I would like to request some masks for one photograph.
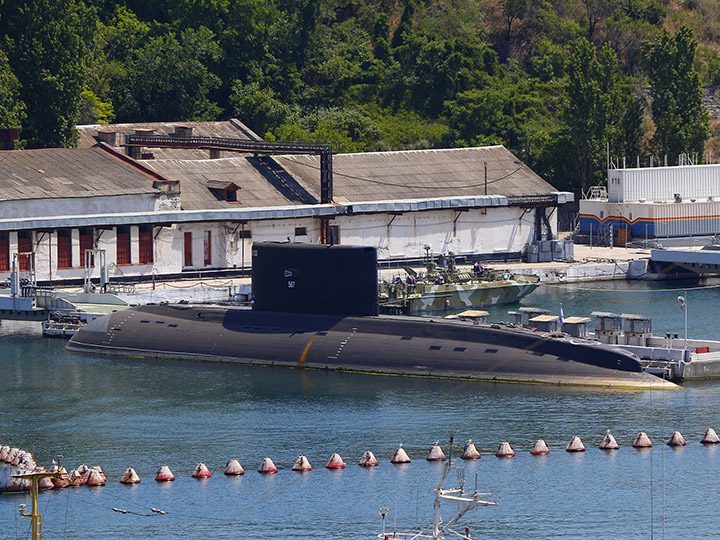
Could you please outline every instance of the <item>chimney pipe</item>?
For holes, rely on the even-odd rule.
[[[116,142],[117,132],[110,130],[97,130],[97,136],[100,141],[108,144],[112,146],[116,146]]]
[[[185,125],[176,125],[174,135],[180,138],[188,138],[192,137],[193,127]]]
[[[5,129],[0,129],[0,142],[3,150],[15,150],[15,141],[19,139],[19,128],[7,128]]]

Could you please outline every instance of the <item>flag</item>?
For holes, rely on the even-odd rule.
[[[564,322],[564,315],[563,311],[562,304],[560,305],[559,322],[560,326],[562,326]]]

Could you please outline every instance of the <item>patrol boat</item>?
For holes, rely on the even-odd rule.
[[[505,270],[493,270],[484,268],[482,264],[476,262],[471,271],[461,272],[457,270],[454,254],[440,255],[436,261],[430,253],[430,247],[425,245],[426,254],[424,258],[425,272],[420,273],[409,267],[402,268],[407,275],[405,279],[398,275],[389,281],[380,281],[378,295],[381,313],[398,314],[468,308],[474,308],[510,304],[518,301],[532,292],[540,285],[538,276],[515,275]]]

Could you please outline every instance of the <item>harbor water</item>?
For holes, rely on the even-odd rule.
[[[424,460],[433,441],[447,442],[449,430],[455,430],[456,456],[470,437],[484,454],[479,461],[456,463],[463,468],[467,490],[491,491],[499,506],[477,509],[462,520],[474,538],[512,539],[641,538],[695,539],[715,535],[720,448],[698,443],[707,426],[720,430],[720,381],[688,382],[680,392],[623,391],[379,376],[83,355],[65,352],[63,340],[44,339],[32,325],[4,322],[0,328],[0,442],[33,451],[39,463],[49,465],[53,457],[67,467],[102,465],[109,480],[105,487],[55,490],[39,494],[46,539],[250,539],[371,538],[381,532],[380,506],[390,508],[385,524],[387,533],[428,525],[432,516],[432,491],[441,476],[442,465]],[[565,316],[588,315],[593,310],[652,315],[655,334],[684,333],[684,315],[676,296],[687,294],[689,336],[720,340],[717,307],[720,303],[720,288],[659,284],[614,282],[541,287],[521,303],[559,312],[561,302]],[[28,539],[30,520],[20,516],[17,505],[31,503],[27,495],[0,495],[0,538]],[[402,443],[414,461],[402,467],[388,462],[397,444]],[[596,447],[609,428],[618,440],[621,449],[605,453]],[[242,477],[223,477],[224,465],[236,457],[248,472]],[[156,484],[153,473],[162,465],[169,465],[177,477],[173,483]],[[143,482],[135,486],[120,485],[120,476],[129,465],[139,472]],[[329,471],[323,466],[333,452],[339,452],[348,465],[343,471]],[[314,468],[302,475],[289,469],[299,454],[306,454]],[[369,448],[381,463],[371,470],[356,466],[361,454]],[[655,445],[650,451],[630,447],[639,431],[646,431]],[[499,460],[493,455],[500,441],[510,441],[518,455]],[[588,451],[571,455],[563,450],[573,435],[580,435]],[[280,470],[276,475],[260,475],[256,471],[265,456],[272,457]],[[200,481],[189,476],[200,460],[209,465],[213,478]],[[549,456],[535,457],[528,453],[537,438],[544,438],[550,446]],[[667,448],[664,442],[677,428],[689,443],[680,449]],[[493,321],[517,305],[489,310]],[[454,470],[446,484],[457,483]]]

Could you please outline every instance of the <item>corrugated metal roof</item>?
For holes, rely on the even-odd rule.
[[[274,163],[271,158],[235,157],[209,160],[156,160],[142,163],[167,177],[180,181],[180,196],[182,210],[196,210],[238,207],[255,207],[282,206],[294,204],[317,204],[318,200],[309,195],[301,185],[293,178]],[[232,182],[241,188],[237,191],[237,202],[228,202],[218,198],[208,187],[208,181]]]
[[[116,147],[120,148],[124,141],[124,135],[133,134],[138,130],[152,130],[153,135],[173,135],[177,126],[191,127],[194,136],[232,138],[251,140],[261,140],[254,132],[237,119],[231,119],[227,121],[209,122],[158,122],[84,125],[76,126],[80,134],[78,147],[90,147],[100,142],[97,131],[116,131]],[[151,151],[156,159],[167,159],[171,158],[184,159],[209,159],[209,150],[174,149],[170,148],[152,148]],[[228,152],[221,152],[220,157],[236,156],[238,153]]]
[[[154,176],[149,172],[143,172],[141,168],[131,166],[116,156],[99,148],[84,148],[80,149],[49,149],[4,151],[0,153],[0,201],[60,198],[70,198],[157,193],[153,186]]]
[[[440,197],[485,195],[485,164],[487,164],[487,195],[516,196],[549,195],[557,190],[524,165],[510,152],[502,146],[489,147],[347,154],[333,155],[334,201],[340,203],[396,199],[435,198]],[[320,188],[320,161],[318,156],[278,156],[274,158],[318,198]]]

